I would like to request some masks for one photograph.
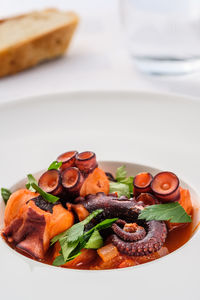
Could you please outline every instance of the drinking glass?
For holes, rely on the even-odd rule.
[[[200,69],[200,0],[120,0],[120,10],[121,20],[128,43],[128,47],[136,65],[141,71],[152,74],[170,75],[181,74],[195,71]]]

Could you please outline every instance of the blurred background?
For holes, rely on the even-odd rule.
[[[76,90],[113,90],[118,89],[174,93],[199,97],[200,93],[200,64],[198,54],[200,57],[200,4],[198,0],[166,0],[162,1],[154,0],[78,0],[0,0],[0,18],[15,15],[34,10],[52,7],[68,10],[72,10],[78,13],[80,17],[80,24],[67,54],[63,58],[57,59],[48,63],[44,63],[34,68],[0,80],[0,102],[8,101],[16,98],[49,93]],[[189,64],[183,66],[181,61],[189,58]],[[149,32],[157,33],[149,36]]]

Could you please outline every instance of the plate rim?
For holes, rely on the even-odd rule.
[[[162,98],[159,100],[162,101],[167,101],[165,100],[175,98],[172,100],[182,102],[188,102],[190,101],[198,105],[200,105],[200,97],[189,96],[175,93],[150,91],[136,90],[127,89],[127,90],[116,89],[100,90],[102,89],[92,90],[86,89],[88,90],[78,89],[80,90],[60,91],[52,93],[37,94],[28,96],[25,96],[14,98],[11,100],[6,101],[2,103],[0,103],[0,110],[17,104],[21,104],[21,105],[41,100],[41,99],[46,102],[49,97],[48,101],[53,101],[53,98],[57,96],[62,97],[78,96],[79,98],[82,94],[89,95],[99,95],[97,94],[105,95],[109,96],[108,95],[112,96],[118,94],[123,94],[127,96],[151,97]]]
[[[134,285],[142,288],[140,279],[145,279],[146,274],[149,275],[150,286],[147,279],[147,288],[138,291],[134,294],[139,295],[141,300],[146,299],[147,294],[150,299],[160,299],[159,291],[163,291],[168,283],[173,290],[174,297],[180,297],[186,300],[187,290],[193,288],[193,298],[198,299],[199,293],[199,289],[198,285],[193,286],[193,282],[197,283],[197,271],[199,272],[200,261],[195,259],[196,264],[191,264],[190,259],[187,259],[186,266],[192,277],[188,279],[188,286],[183,286],[183,290],[179,288],[181,282],[177,276],[183,277],[180,262],[184,263],[184,256],[182,259],[176,251],[171,254],[172,258],[171,262],[175,262],[178,257],[178,269],[174,270],[172,276],[170,276],[171,267],[167,267],[168,261],[166,257],[163,258],[150,264],[146,264],[145,269],[143,269],[144,265],[139,268],[126,268],[116,271],[111,270],[100,272],[76,272],[67,272],[61,268],[44,268],[43,264],[38,263],[38,267],[27,268],[27,264],[23,264],[23,259],[22,261],[23,267],[16,278],[15,269],[11,271],[11,267],[6,267],[6,261],[3,265],[2,272],[0,270],[0,276],[1,280],[4,284],[1,293],[5,298],[7,295],[10,300],[14,291],[16,299],[26,299],[27,295],[21,293],[20,287],[21,283],[20,279],[25,280],[25,291],[31,290],[33,282],[37,284],[41,291],[45,290],[46,295],[50,300],[55,299],[54,295],[61,297],[68,286],[76,284],[80,282],[80,286],[84,288],[89,286],[87,284],[91,282],[93,283],[92,291],[98,291],[98,287],[102,280],[104,291],[109,292],[110,287],[116,287],[112,292],[112,296],[118,300],[123,291],[123,296],[131,295],[132,289]],[[142,97],[146,100],[160,100],[163,104],[168,99],[173,100],[177,104],[186,103],[192,106],[192,103],[199,108],[200,101],[198,99],[186,96],[165,93],[161,93],[127,90],[118,90],[103,90],[90,91],[82,90],[51,93],[21,97],[8,102],[0,103],[0,110],[5,108],[7,113],[9,112],[8,108],[11,107],[20,109],[23,104],[27,105],[44,100],[44,103],[51,98],[56,104],[55,97],[59,98],[58,100],[67,102],[68,97],[74,97],[78,96],[78,101],[84,93],[85,97],[93,95],[94,96],[98,94],[108,96],[123,95],[133,97],[133,102],[138,97]],[[186,249],[186,254],[190,255],[194,252],[196,259],[199,242],[199,233],[193,240],[195,251],[190,251]],[[44,289],[40,284],[41,276],[46,276],[53,289]],[[40,295],[38,289],[32,289],[32,293],[28,296],[31,300]],[[12,287],[9,297],[6,289],[10,284],[15,282],[17,290]],[[155,280],[153,277],[157,274],[163,275],[158,277],[159,286],[154,286]],[[61,286],[60,290],[56,289],[55,280],[60,280]],[[79,299],[81,294],[77,289],[77,294],[71,294],[75,299]],[[124,291],[123,287],[126,287],[130,276],[132,285],[130,284]],[[192,188],[200,195],[197,189],[197,185],[192,184]],[[119,279],[124,280],[117,288],[116,284]],[[182,179],[187,182],[190,182],[190,178],[187,179],[180,174]],[[169,300],[169,292],[167,291],[162,296],[164,300],[167,294]],[[88,299],[92,299],[94,295],[87,294]],[[94,294],[97,299],[103,294]],[[159,163],[157,167],[163,167]],[[145,164],[150,167],[152,164]],[[11,256],[11,260],[16,260]],[[160,271],[160,273],[155,273],[155,271]],[[176,279],[172,282],[171,278]],[[164,282],[162,279],[169,280]],[[32,279],[30,283],[28,279]],[[190,99],[195,100],[190,102]],[[135,163],[133,160],[131,163]],[[69,275],[72,275],[71,279]],[[164,268],[166,267],[166,272]],[[126,278],[128,279],[126,283]]]

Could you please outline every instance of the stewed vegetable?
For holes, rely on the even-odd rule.
[[[122,166],[117,169],[115,175],[106,170],[99,169],[95,154],[91,151],[80,152],[73,150],[64,153],[58,156],[57,160],[53,161],[48,168],[40,177],[38,181],[31,174],[27,175],[28,180],[25,187],[11,193],[8,189],[2,188],[1,192],[6,205],[4,219],[4,225],[2,236],[8,244],[21,253],[33,259],[56,266],[61,266],[66,268],[93,269],[97,270],[129,267],[148,262],[166,255],[175,250],[188,241],[192,233],[193,208],[189,191],[180,187],[179,179],[174,173],[165,171],[159,173],[154,176],[147,171],[127,176],[126,167]]]

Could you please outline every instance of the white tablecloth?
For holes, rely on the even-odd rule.
[[[7,102],[13,99],[35,95],[75,90],[90,90],[123,89],[148,91],[167,92],[182,94],[200,97],[200,73],[196,73],[191,75],[168,77],[158,77],[148,76],[140,73],[135,69],[134,64],[129,55],[119,21],[119,9],[117,0],[56,0],[35,0],[29,1],[17,0],[0,0],[0,17],[4,17],[10,15],[20,13],[31,10],[48,7],[58,7],[62,9],[73,9],[81,16],[80,24],[67,55],[62,58],[49,62],[13,76],[10,76],[0,80],[0,102]]]

